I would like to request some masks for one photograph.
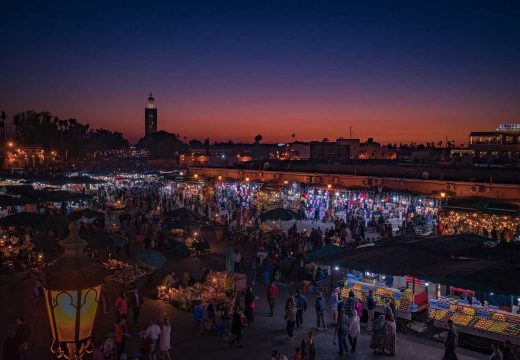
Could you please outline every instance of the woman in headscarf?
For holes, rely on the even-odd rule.
[[[395,356],[396,346],[396,325],[394,316],[391,314],[386,317],[384,324],[383,345],[383,350],[387,355],[391,356]]]
[[[370,348],[373,349],[374,354],[379,354],[379,355],[383,354],[383,337],[385,322],[385,315],[379,315],[376,319],[372,331],[372,335],[371,339]]]

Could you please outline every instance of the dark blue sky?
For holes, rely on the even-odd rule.
[[[159,110],[159,127],[188,137],[250,140],[259,132],[266,140],[285,141],[294,131],[299,139],[346,136],[350,124],[358,137],[374,136],[381,141],[438,141],[447,136],[465,143],[469,130],[492,130],[500,122],[520,122],[520,2],[480,1],[453,2],[429,1],[227,1],[139,1],[2,1],[1,6],[0,109],[11,114],[28,109],[47,110],[61,117],[74,117],[93,126],[123,131],[131,139],[139,138],[143,131],[143,109],[148,92],[153,90]]]

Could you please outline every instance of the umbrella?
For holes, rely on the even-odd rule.
[[[7,227],[11,226],[20,227],[28,227],[39,230],[47,231],[52,230],[58,233],[63,233],[66,231],[68,223],[63,217],[45,214],[25,212],[21,212],[0,219],[0,227]]]
[[[260,215],[261,220],[264,221],[285,221],[298,220],[302,217],[298,213],[292,210],[283,208],[277,208],[265,212]]]
[[[128,243],[128,238],[124,236],[110,231],[102,230],[96,230],[87,232],[81,234],[81,237],[85,239],[88,243],[90,247],[95,248],[103,248],[116,246],[121,247]]]
[[[183,219],[200,220],[202,216],[200,216],[191,210],[183,207],[184,208],[179,208],[172,211],[164,215],[168,218],[175,219]]]
[[[100,211],[95,210],[86,208],[87,209],[82,209],[74,211],[70,214],[69,213],[69,218],[71,221],[76,220],[78,220],[82,218],[91,218],[102,219],[105,217],[105,213]]]
[[[148,266],[154,268],[161,268],[165,264],[167,260],[165,256],[160,252],[155,250],[147,249],[141,249],[137,256],[137,260],[143,264],[143,265]]]

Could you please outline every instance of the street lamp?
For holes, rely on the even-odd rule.
[[[53,339],[50,351],[60,359],[82,359],[84,355],[93,351],[91,336],[101,294],[101,289],[104,282],[105,271],[102,266],[92,263],[83,252],[83,249],[88,243],[79,237],[79,224],[75,221],[69,225],[69,235],[59,244],[65,249],[65,253],[56,260],[55,264],[47,268],[44,281],[46,305]]]

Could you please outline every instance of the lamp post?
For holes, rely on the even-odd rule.
[[[92,352],[93,348],[91,341],[93,327],[100,299],[102,286],[104,282],[105,271],[103,267],[92,263],[83,252],[83,249],[88,243],[79,237],[79,224],[75,221],[69,225],[69,235],[59,244],[65,249],[65,253],[56,260],[55,264],[46,269],[44,281],[46,305],[53,339],[50,351],[59,359],[82,359],[85,354]]]

